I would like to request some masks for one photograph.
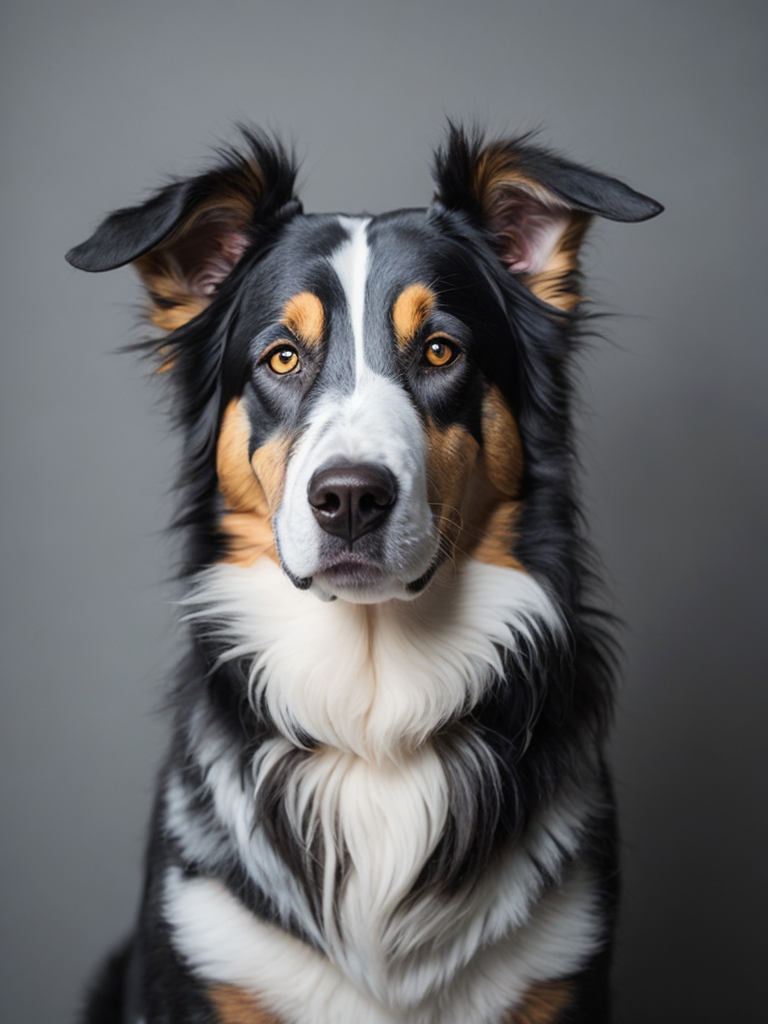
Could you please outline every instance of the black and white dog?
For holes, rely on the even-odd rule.
[[[103,971],[85,1014],[89,1024],[541,1024],[609,1021],[608,975],[617,883],[613,800],[602,753],[611,689],[605,636],[585,594],[585,552],[574,498],[569,367],[581,324],[578,253],[592,216],[638,222],[660,213],[659,204],[612,179],[556,157],[525,139],[488,143],[454,127],[435,160],[433,205],[376,216],[305,215],[294,192],[296,166],[282,147],[255,130],[244,130],[242,148],[199,177],[170,184],[143,205],[115,212],[67,259],[82,270],[103,271],[133,262],[147,287],[150,318],[163,334],[153,347],[172,385],[184,441],[181,521],[188,533],[186,614],[191,634],[189,656],[175,684],[173,742],[161,774],[148,851],[145,890],[135,935]]]

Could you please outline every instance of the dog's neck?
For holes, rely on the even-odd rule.
[[[249,663],[249,696],[254,705],[265,707],[280,735],[301,747],[307,739],[376,763],[400,759],[419,748],[433,734],[477,704],[493,680],[502,675],[504,656],[516,654],[523,638],[528,644],[562,629],[558,613],[541,585],[526,573],[466,559],[457,566],[444,566],[429,591],[412,601],[390,601],[375,605],[357,605],[339,601],[328,603],[296,590],[273,563],[263,558],[248,569],[222,564],[202,573],[189,600],[198,630],[214,635],[221,644],[220,661],[240,660]]]

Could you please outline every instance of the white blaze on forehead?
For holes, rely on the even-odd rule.
[[[347,299],[352,327],[355,353],[355,370],[356,380],[360,379],[364,369],[364,318],[365,294],[369,260],[369,250],[367,240],[367,227],[370,222],[370,218],[354,218],[339,216],[339,221],[349,235],[349,239],[336,251],[331,260],[331,264],[341,284]]]

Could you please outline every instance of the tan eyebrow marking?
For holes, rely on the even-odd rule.
[[[392,318],[397,343],[400,348],[407,346],[424,323],[435,305],[436,297],[433,291],[422,283],[416,283],[409,286],[401,292],[394,304],[392,311]]]
[[[325,324],[325,318],[322,304],[319,298],[311,292],[302,292],[290,298],[285,304],[281,323],[289,329],[299,341],[310,347],[318,346],[322,341]]]

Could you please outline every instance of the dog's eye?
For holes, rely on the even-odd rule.
[[[459,354],[459,350],[456,344],[443,335],[434,335],[426,341],[423,356],[423,361],[427,364],[433,367],[443,367],[448,365],[455,361]]]
[[[279,348],[270,355],[268,359],[268,364],[271,370],[277,374],[282,375],[297,371],[300,367],[300,361],[297,351],[293,348],[286,345]]]

